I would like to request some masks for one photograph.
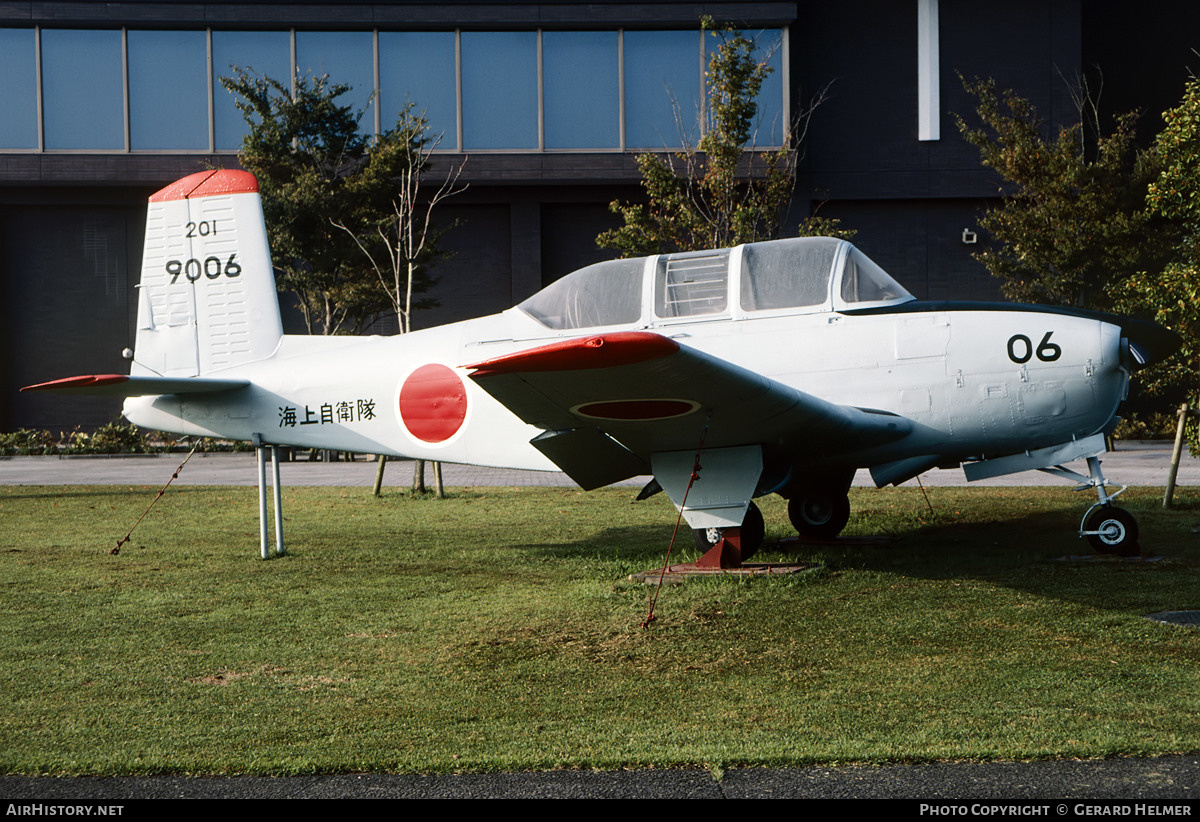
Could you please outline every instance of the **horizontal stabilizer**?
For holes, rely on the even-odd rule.
[[[240,379],[182,378],[117,375],[86,375],[60,379],[25,387],[20,391],[42,391],[124,397],[170,394],[186,394],[215,393],[249,386],[249,381]]]

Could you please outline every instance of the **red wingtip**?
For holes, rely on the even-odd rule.
[[[128,375],[86,375],[59,379],[39,384],[24,387],[19,390],[24,391],[51,390],[69,388],[83,388],[103,386],[118,384],[129,380]]]
[[[561,371],[604,368],[631,364],[658,358],[679,351],[679,345],[666,337],[650,332],[618,332],[588,337],[571,339],[499,357],[464,367],[475,371],[470,375],[474,378],[504,373]]]
[[[214,170],[192,174],[165,187],[151,196],[148,202],[163,202],[209,196],[242,193],[255,193],[259,190],[256,178],[249,172],[237,170]]]

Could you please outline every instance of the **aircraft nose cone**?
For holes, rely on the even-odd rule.
[[[1122,324],[1122,332],[1127,341],[1128,364],[1131,369],[1136,371],[1163,360],[1178,351],[1182,344],[1182,339],[1179,334],[1153,322],[1143,320],[1125,319]]]

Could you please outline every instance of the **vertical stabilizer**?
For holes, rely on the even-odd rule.
[[[212,373],[270,357],[282,338],[282,327],[257,181],[245,171],[217,170],[189,175],[154,194],[149,201],[139,297],[133,374],[186,377]]]

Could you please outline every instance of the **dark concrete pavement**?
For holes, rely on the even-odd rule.
[[[168,481],[186,454],[164,454],[143,456],[25,457],[0,458],[0,485],[121,484],[160,486]],[[1125,442],[1101,459],[1106,478],[1116,485],[1145,486],[1165,486],[1171,458],[1171,442]],[[282,485],[370,487],[374,482],[377,466],[373,459],[362,457],[352,461],[312,462],[306,461],[280,462]],[[187,462],[176,483],[186,485],[256,485],[258,477],[254,453],[197,453]],[[452,464],[444,464],[444,481],[447,486],[575,486],[563,473],[486,468]],[[1021,486],[1044,485],[1070,487],[1070,482],[1035,470],[978,482],[971,485]],[[385,472],[385,485],[406,487],[411,483],[412,463],[406,460],[390,461]],[[967,485],[961,469],[934,470],[920,476],[926,486]],[[1200,486],[1200,461],[1185,453],[1176,482],[1180,487]],[[866,471],[859,471],[854,484],[862,486],[873,485]],[[623,485],[642,487],[649,477],[627,480]],[[1068,467],[1086,474],[1087,468],[1081,461]]]
[[[363,774],[290,777],[197,777],[175,776],[80,778],[0,777],[1,804],[40,801],[119,803],[126,800],[224,798],[242,799],[451,798],[696,798],[908,799],[962,802],[1044,799],[1053,802],[1069,800],[1142,802],[1158,806],[1187,805],[1195,817],[1200,811],[1200,755],[1159,758],[1017,763],[942,763],[914,765],[731,769],[717,776],[702,770],[637,770],[606,772],[568,770],[539,773],[432,775]],[[1065,814],[1052,807],[1048,815],[1076,815],[1075,802],[1068,802]]]

